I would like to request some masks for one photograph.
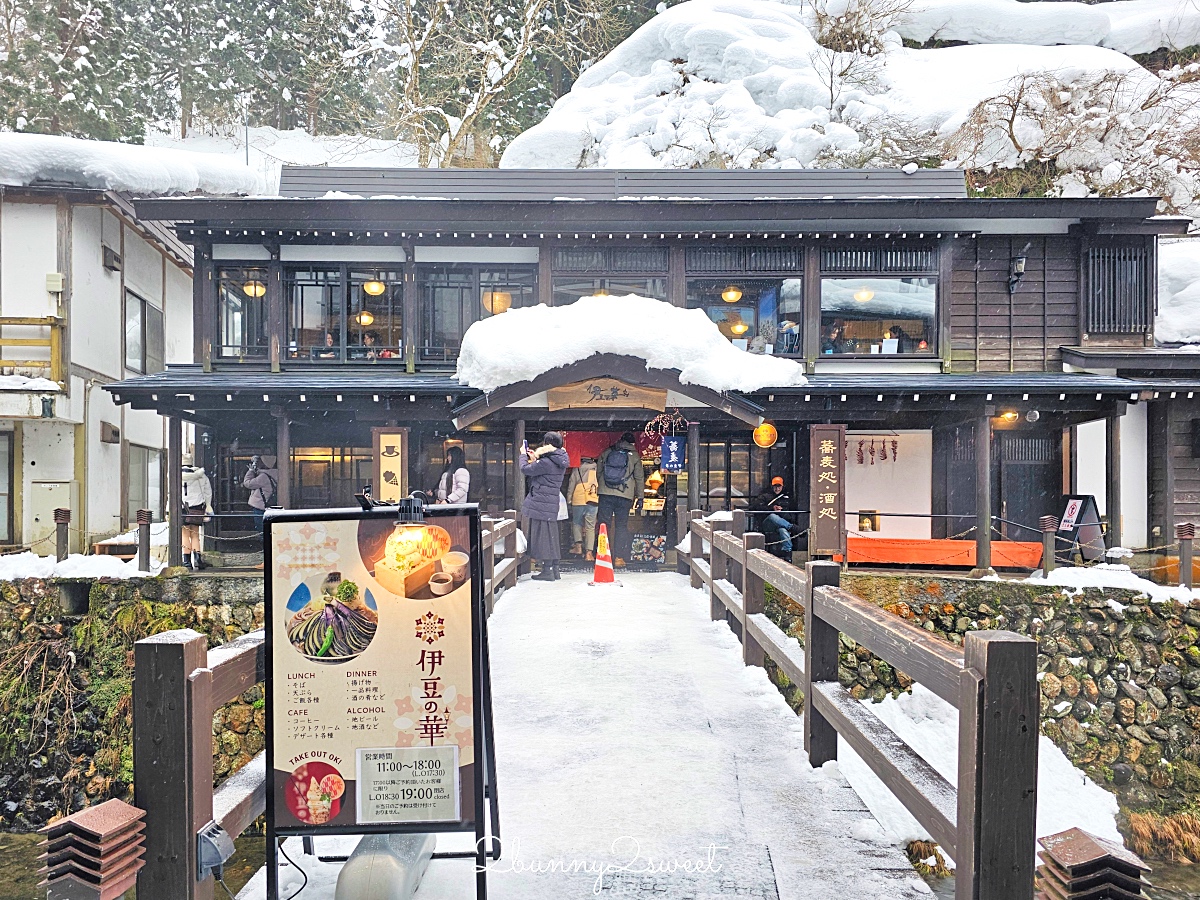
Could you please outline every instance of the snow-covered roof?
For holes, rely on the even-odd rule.
[[[48,185],[160,195],[203,193],[217,195],[253,194],[261,192],[263,185],[257,173],[242,163],[222,155],[37,134],[0,133],[0,184],[15,186]]]
[[[642,359],[649,368],[678,371],[681,383],[698,385],[717,391],[746,391],[806,384],[802,366],[791,360],[746,352],[731,345],[703,310],[681,308],[656,299],[631,295],[585,297],[565,307],[539,305],[516,309],[474,323],[463,337],[456,374],[460,382],[488,393],[504,385],[530,381],[551,370],[585,360],[594,354],[612,354]]]

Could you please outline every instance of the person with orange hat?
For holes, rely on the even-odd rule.
[[[771,479],[770,490],[759,495],[757,508],[769,512],[762,520],[762,531],[767,537],[767,549],[784,559],[790,561],[793,548],[791,533],[791,524],[781,513],[792,505],[790,498],[784,489],[784,479],[778,475]],[[770,540],[773,534],[778,536],[777,540]]]

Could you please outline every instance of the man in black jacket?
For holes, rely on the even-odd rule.
[[[759,509],[770,511],[762,520],[762,531],[768,538],[767,549],[790,562],[793,548],[791,533],[791,524],[781,513],[792,505],[790,498],[784,489],[784,481],[782,477],[777,476],[772,478],[770,491],[759,495],[758,504]],[[772,534],[778,534],[778,540],[769,539]]]

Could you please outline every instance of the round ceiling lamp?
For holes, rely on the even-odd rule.
[[[361,326],[369,326],[373,324],[375,320],[374,314],[367,310],[362,310],[355,318],[356,322]]]
[[[769,422],[763,422],[754,429],[752,433],[752,438],[756,446],[765,449],[772,447],[777,442],[778,436],[778,432],[775,426]]]
[[[739,335],[745,334],[749,330],[749,326],[745,321],[739,320],[731,324],[730,329],[734,334]]]
[[[730,285],[721,294],[721,296],[724,301],[728,303],[735,303],[741,299],[744,293],[736,286]]]
[[[380,296],[386,291],[387,287],[386,283],[377,278],[364,282],[362,285],[364,292],[371,296]]]
[[[854,300],[861,302],[869,302],[874,296],[874,291],[864,286],[853,294]]]
[[[512,296],[510,292],[504,291],[486,291],[482,293],[481,303],[484,309],[491,314],[500,314],[507,311],[512,306]]]
[[[260,298],[264,296],[266,292],[266,284],[255,276],[253,274],[251,278],[243,286],[243,290],[246,295],[253,298]]]

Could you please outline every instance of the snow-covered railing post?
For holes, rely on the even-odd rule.
[[[53,517],[56,528],[56,557],[59,562],[65,560],[69,552],[69,528],[71,520],[71,510],[64,508],[56,508],[53,513]]]
[[[805,702],[804,725],[804,746],[812,765],[816,768],[837,757],[837,730],[813,704],[813,683],[837,682],[839,642],[838,630],[815,614],[814,589],[819,586],[839,586],[841,566],[833,562],[819,561],[806,563],[806,573],[804,605],[805,666],[802,687]]]
[[[138,567],[141,572],[150,572],[150,527],[153,517],[153,511],[145,509],[139,509],[136,513],[136,519],[138,534]]]
[[[1042,535],[1042,565],[1043,573],[1047,574],[1055,569],[1056,559],[1056,548],[1055,544],[1059,522],[1057,517],[1051,515],[1040,517],[1039,524]]]
[[[733,510],[733,518],[731,530],[732,535],[740,541],[746,532],[747,524],[747,515],[745,510]],[[727,564],[726,579],[740,586],[743,578],[742,569],[740,562],[727,558]]]
[[[728,520],[711,521],[712,529],[710,544],[710,584],[727,579],[728,569],[728,558],[725,552],[718,545],[717,536],[719,532],[731,532],[732,522]],[[720,608],[719,601],[714,597],[710,598],[710,613],[713,620],[724,618],[724,608]]]
[[[1195,533],[1195,525],[1191,523],[1180,523],[1175,526],[1176,536],[1179,546],[1180,556],[1179,571],[1179,582],[1181,586],[1192,587],[1193,581],[1193,544]]]
[[[752,551],[765,549],[765,537],[762,533],[748,532],[743,537],[742,596],[744,618],[748,622],[750,616],[765,613],[765,582],[762,576],[751,569],[750,560]],[[745,664],[761,667],[765,666],[765,653],[748,626],[743,628],[742,638],[743,644],[743,659]]]
[[[689,511],[689,526],[688,533],[690,537],[690,579],[692,588],[699,589],[703,583],[701,576],[695,565],[694,561],[703,559],[703,537],[698,531],[703,515],[702,511],[695,509]]]

